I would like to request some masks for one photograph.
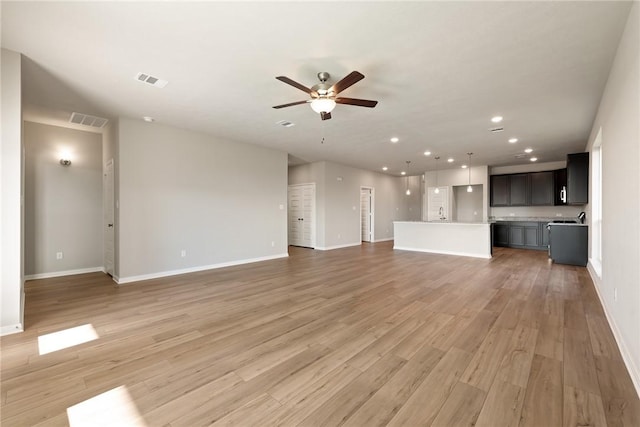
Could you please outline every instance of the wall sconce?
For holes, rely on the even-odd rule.
[[[67,158],[61,158],[59,162],[62,166],[70,166],[71,164],[71,160]]]

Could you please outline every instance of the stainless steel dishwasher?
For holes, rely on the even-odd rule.
[[[548,227],[549,231],[549,254],[554,263],[583,266],[587,266],[588,252],[588,226],[583,224],[571,223],[549,223]]]

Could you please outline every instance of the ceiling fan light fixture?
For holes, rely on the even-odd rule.
[[[323,113],[321,112],[329,113],[335,108],[336,104],[335,100],[328,98],[316,98],[311,101],[310,105],[313,110],[317,113]]]

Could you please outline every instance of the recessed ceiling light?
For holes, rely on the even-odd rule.
[[[152,117],[148,116],[143,116],[145,117],[142,117],[145,122],[151,123],[155,121],[156,120]]]
[[[465,164],[464,163],[461,167],[461,168],[466,169],[468,166]]]
[[[491,118],[491,121],[494,123],[500,123],[503,119],[503,117],[501,116],[495,116]]]
[[[518,142],[518,139],[516,138],[511,138],[507,141],[510,143],[514,143]]]
[[[402,170],[401,175],[406,175],[406,173],[407,172],[403,171]]]
[[[448,158],[447,162],[448,161],[450,163],[454,162],[454,159],[452,158]]]
[[[431,154],[431,152],[429,151],[425,151],[424,154],[426,156],[430,156]]]
[[[390,138],[390,140],[392,143],[396,143],[399,142],[399,138],[397,137],[394,137]]]
[[[523,151],[526,153],[531,153],[533,150],[531,148],[527,148]]]
[[[387,171],[388,169],[389,168],[385,166],[383,167],[382,168],[383,171]]]
[[[533,157],[529,159],[531,160],[529,161],[534,162],[538,160],[537,157]]]

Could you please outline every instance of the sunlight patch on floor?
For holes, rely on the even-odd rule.
[[[60,350],[84,343],[100,338],[91,324],[86,324],[84,325],[44,335],[38,337],[39,354],[42,355]]]
[[[120,386],[70,407],[66,409],[70,427],[97,427],[116,426],[139,427],[147,427],[135,404],[128,391],[126,386]]]

